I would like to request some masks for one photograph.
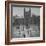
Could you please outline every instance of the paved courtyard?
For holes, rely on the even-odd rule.
[[[40,30],[37,25],[30,25],[30,28],[26,29],[26,26],[22,25],[21,24],[18,30],[15,25],[13,28],[12,35],[12,37],[18,38],[22,38],[31,37],[39,37],[40,35]]]

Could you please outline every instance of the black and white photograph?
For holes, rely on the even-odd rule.
[[[18,6],[14,6],[13,5],[12,10],[11,23],[11,35],[12,33],[11,37],[14,38],[25,38],[36,37],[40,37],[40,8],[38,7],[18,7],[20,6],[16,7]]]
[[[37,2],[28,2],[24,1],[26,2],[20,1],[15,1],[9,2],[10,1],[6,2],[6,6],[5,10],[6,8],[5,22],[6,23],[5,26],[6,30],[5,35],[6,36],[5,39],[6,40],[5,43],[7,44],[11,44],[9,45],[14,44],[20,44],[33,43],[38,43],[45,42],[45,3]]]

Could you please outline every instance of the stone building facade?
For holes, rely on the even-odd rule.
[[[24,18],[16,18],[16,16],[14,16],[14,22],[13,22],[13,25],[14,25],[14,32],[16,35],[15,36],[16,38],[30,37],[33,36],[32,33],[33,31],[32,25],[38,24],[37,25],[41,23],[38,23],[39,22],[39,16],[37,17],[34,15],[31,17],[31,9],[29,8],[29,11],[25,11],[25,8],[24,8]],[[37,19],[38,19],[38,22],[37,22]],[[35,26],[33,26],[34,28]],[[16,32],[15,31],[16,30]],[[36,22],[37,22],[37,23]]]

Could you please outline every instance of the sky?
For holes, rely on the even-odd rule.
[[[29,11],[29,8],[31,9],[31,17],[33,13],[34,14],[37,16],[41,15],[40,14],[40,8],[30,7],[17,7],[13,7],[13,16],[18,15],[20,17],[24,17],[24,8],[25,8],[25,11]]]

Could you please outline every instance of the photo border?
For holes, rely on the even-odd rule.
[[[34,43],[41,43],[45,42],[45,3],[41,2],[32,2],[20,1],[5,1],[5,44],[9,45],[12,44],[21,44]],[[10,19],[9,21],[10,18],[9,15],[10,17],[9,13],[10,15],[9,8],[9,4],[11,3],[15,3],[19,4],[17,3],[22,4],[32,4],[39,5],[43,5],[43,40],[31,41],[27,41],[15,42],[10,42],[10,31],[9,33],[10,29],[9,31],[10,27],[9,23]]]

